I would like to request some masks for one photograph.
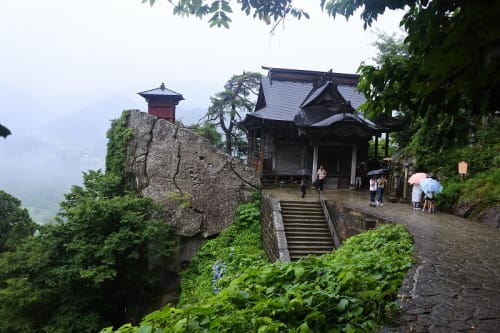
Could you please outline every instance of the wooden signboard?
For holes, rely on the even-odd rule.
[[[462,175],[463,175],[467,174],[467,170],[468,166],[467,162],[463,161],[460,161],[458,164],[458,173]]]

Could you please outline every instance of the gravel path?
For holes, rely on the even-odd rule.
[[[500,230],[492,227],[444,213],[429,214],[413,210],[410,204],[394,203],[386,202],[383,207],[369,207],[368,191],[336,190],[327,190],[322,193],[323,199],[340,202],[345,205],[376,216],[391,222],[405,225],[414,238],[416,263],[409,271],[400,292],[399,301],[401,308],[400,325],[395,327],[385,327],[380,331],[385,333],[396,332],[500,332]],[[264,190],[283,200],[318,200],[320,195],[311,189],[305,199],[300,199],[299,189],[282,188],[284,189]]]

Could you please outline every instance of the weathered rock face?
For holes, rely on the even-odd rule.
[[[169,220],[174,225],[177,236],[204,238],[217,234],[232,223],[237,206],[250,199],[251,193],[260,186],[260,178],[254,170],[248,168],[240,161],[215,148],[205,139],[188,130],[144,112],[131,111],[127,126],[134,130],[135,134],[128,147],[127,168],[127,179],[132,179],[139,194],[153,198],[157,202],[165,205]],[[183,203],[189,207],[182,208]]]

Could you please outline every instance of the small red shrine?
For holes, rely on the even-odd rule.
[[[142,92],[137,93],[144,98],[148,104],[148,113],[152,114],[159,118],[165,119],[170,122],[175,123],[175,110],[176,106],[179,102],[184,99],[182,95],[169,89],[165,87],[164,83],[161,83],[160,87]]]

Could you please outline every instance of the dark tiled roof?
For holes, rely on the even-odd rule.
[[[256,111],[247,114],[241,125],[256,123],[256,119],[289,122],[295,126],[317,128],[331,126],[338,122],[351,122],[375,131],[382,129],[377,124],[365,118],[361,113],[357,113],[356,109],[365,102],[364,96],[356,90],[359,75],[325,72],[279,69],[264,68],[269,70],[268,76],[262,78],[259,100]]]
[[[355,110],[358,109],[361,104],[365,103],[366,99],[365,99],[364,95],[357,91],[355,86],[345,85],[343,85],[339,84],[338,86],[337,84],[337,89],[347,102],[350,102],[351,105]]]
[[[247,115],[254,117],[282,121],[293,121],[296,113],[301,110],[300,106],[313,87],[312,82],[271,81],[269,77],[263,77],[261,82],[263,94],[265,95],[266,106],[263,108]]]
[[[332,82],[326,82],[318,88],[314,90],[311,91],[309,96],[307,98],[301,105],[301,107],[305,107],[309,105],[318,97],[328,89],[331,83]]]
[[[163,83],[157,88],[137,93],[141,96],[145,98],[149,97],[160,96],[168,96],[175,97],[180,100],[184,99],[182,95],[176,92],[165,87],[164,83]]]
[[[311,125],[311,127],[328,127],[336,123],[341,122],[350,122],[355,123],[359,125],[363,125],[367,126],[372,129],[377,129],[376,125],[370,122],[366,122],[364,118],[359,116],[357,113],[338,113]]]

